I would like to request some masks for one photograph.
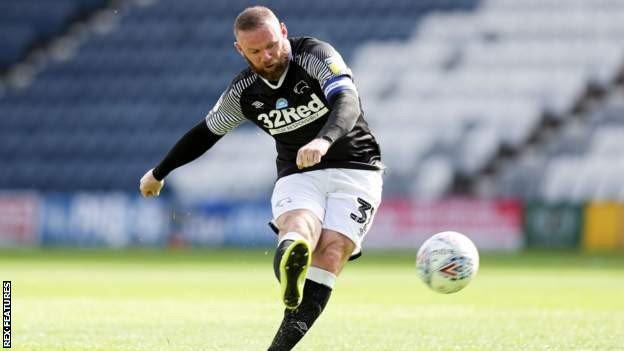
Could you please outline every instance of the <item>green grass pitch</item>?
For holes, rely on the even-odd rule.
[[[60,250],[45,251],[1,250],[0,255],[0,279],[12,280],[13,298],[12,302],[13,350],[73,351],[86,350],[266,350],[281,319],[282,309],[271,267],[272,251],[220,251],[204,250],[182,251],[83,251]],[[340,278],[326,311],[296,349],[301,350],[576,350],[624,350],[624,255],[587,255],[539,252],[512,255],[484,256],[476,279],[464,290],[452,295],[439,295],[429,290],[416,276],[413,253],[381,254],[366,253],[360,260],[348,265]]]

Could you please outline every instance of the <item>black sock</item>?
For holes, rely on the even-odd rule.
[[[277,332],[268,351],[282,351],[291,350],[303,337],[323,311],[329,299],[332,289],[325,285],[307,279],[305,282],[302,302],[299,307],[293,310],[285,310],[283,320]]]
[[[285,250],[294,242],[294,240],[290,240],[286,239],[288,240],[283,240],[278,246],[275,253],[273,262],[275,275],[278,281],[280,280],[280,262]]]

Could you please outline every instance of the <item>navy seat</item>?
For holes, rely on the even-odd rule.
[[[119,11],[119,26],[109,34],[89,36],[72,59],[66,62],[50,62],[29,87],[19,91],[10,91],[0,98],[0,163],[11,162],[12,167],[0,167],[0,187],[27,188],[56,191],[91,190],[123,190],[135,192],[138,180],[145,170],[158,162],[176,140],[204,117],[233,78],[246,64],[233,47],[232,20],[239,11],[253,2],[245,0],[177,0],[155,2],[151,5]],[[343,55],[348,62],[357,46],[369,40],[401,39],[410,35],[421,17],[432,11],[464,8],[476,4],[477,0],[321,0],[310,2],[279,0],[270,4],[288,26],[292,36],[307,35],[330,41]],[[31,41],[63,31],[69,19],[104,5],[105,0],[59,0],[49,7],[36,0],[0,2],[0,66],[19,60]],[[249,122],[244,128],[254,128]]]
[[[6,67],[20,59],[23,55],[25,51],[36,37],[36,32],[34,28],[18,24],[10,24],[1,22],[0,18],[0,41],[3,45],[0,45],[0,67]]]
[[[53,4],[43,4],[37,0],[20,0],[18,1],[0,1],[0,43],[0,69],[5,68],[19,61],[24,55],[26,50],[40,42],[48,40],[64,31],[67,27],[71,20],[105,5],[107,0],[55,0]]]

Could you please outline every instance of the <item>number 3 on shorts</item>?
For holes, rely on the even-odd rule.
[[[350,214],[350,218],[356,222],[363,225],[360,231],[360,237],[364,233],[372,215],[374,210],[373,206],[368,202],[358,196],[357,200],[360,205],[358,208],[360,215],[353,213]]]

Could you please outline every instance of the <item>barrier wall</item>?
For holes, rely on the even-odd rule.
[[[29,246],[121,247],[140,246],[154,246],[273,247],[277,238],[267,225],[271,215],[269,199],[241,201],[206,201],[184,207],[165,198],[147,199],[123,193],[41,194],[29,192],[0,192],[0,247]],[[624,249],[624,204],[615,203],[559,204],[535,202],[523,203],[515,199],[491,200],[468,198],[458,198],[432,202],[395,198],[385,200],[378,210],[371,230],[364,244],[364,249],[417,249],[423,241],[435,233],[448,230],[459,231],[469,236],[481,251],[513,251],[528,248],[603,250]]]
[[[583,206],[579,204],[551,204],[539,202],[528,202],[524,208],[524,230],[526,242],[526,246],[538,248],[554,248],[558,249],[575,248],[579,246],[583,230]]]
[[[154,246],[166,244],[170,233],[171,222],[169,216],[170,203],[161,199],[149,201],[122,193],[102,193],[54,194],[42,195],[34,193],[2,193],[0,197],[0,246],[30,246],[34,245],[55,246],[103,247]]]
[[[35,194],[27,193],[5,193],[0,195],[0,246],[33,245],[38,244],[39,240],[38,229],[38,214],[40,207],[39,197]]]
[[[272,218],[270,202],[267,198],[266,200],[243,201],[209,201],[198,204],[188,209],[176,221],[177,227],[176,237],[179,243],[184,245],[203,246],[272,247],[276,241],[276,236],[267,224]]]
[[[463,199],[452,199],[434,202],[420,201],[412,201],[405,199],[385,199],[376,216],[375,221],[365,243],[365,247],[378,248],[417,248],[429,237],[435,233],[449,230],[462,232],[471,238],[480,250],[513,251],[523,248],[522,221],[522,204],[516,200],[487,200],[467,198]]]
[[[624,248],[624,205],[619,203],[609,202],[596,202],[587,204],[584,214],[585,218],[584,233],[582,244],[584,249],[592,251],[595,250],[603,250],[620,249]]]

